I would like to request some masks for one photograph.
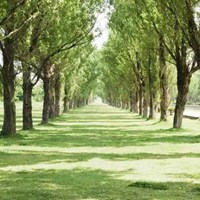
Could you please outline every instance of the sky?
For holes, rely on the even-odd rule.
[[[109,21],[108,14],[109,10],[108,8],[105,12],[101,13],[98,15],[96,24],[94,28],[94,31],[93,32],[95,36],[95,29],[100,29],[98,30],[102,33],[94,39],[93,44],[98,48],[96,49],[100,49],[103,45],[108,39],[109,34],[108,25]]]

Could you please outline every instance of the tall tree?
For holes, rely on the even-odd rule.
[[[195,20],[195,11],[196,1],[188,0],[183,1],[181,5],[179,1],[173,1],[165,2],[161,0],[157,3],[163,6],[162,12],[159,13],[164,19],[164,15],[168,15],[168,20],[161,21],[168,30],[166,33],[167,38],[164,43],[167,50],[173,60],[174,60],[177,71],[177,83],[178,95],[177,95],[175,111],[173,126],[175,128],[181,128],[182,124],[183,114],[187,100],[187,95],[189,91],[190,80],[192,76],[196,71],[200,69],[199,60],[199,48],[200,48],[198,23]],[[154,23],[155,29],[160,36],[163,29],[161,29]]]
[[[22,36],[19,32],[25,29],[31,24],[29,23],[39,15],[37,9],[26,1],[5,1],[1,2],[2,5],[1,10],[2,8],[0,23],[1,33],[0,44],[0,48],[2,52],[3,58],[3,65],[1,69],[4,94],[4,120],[2,129],[1,134],[7,136],[12,135],[16,133],[16,122],[15,99],[15,84],[16,72],[14,62],[16,59],[15,54],[17,39]],[[37,7],[37,0],[35,5]]]
[[[49,20],[50,25],[54,28],[50,28],[41,41],[41,46],[40,48],[42,57],[41,58],[41,63],[43,71],[43,76],[42,76],[44,88],[44,99],[42,119],[42,124],[48,123],[49,115],[49,111],[50,107],[48,106],[51,99],[50,84],[53,73],[54,59],[56,59],[56,56],[63,52],[67,52],[71,49],[83,44],[90,42],[92,38],[92,34],[91,31],[94,25],[95,21],[95,9],[99,9],[98,2],[88,1],[84,4],[80,1],[76,2],[72,1],[68,2],[61,2],[57,3],[54,9],[56,12],[52,19],[50,17]]]

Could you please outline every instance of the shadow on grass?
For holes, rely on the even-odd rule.
[[[13,135],[9,136],[11,135],[8,136],[0,134],[2,135],[0,135],[0,139],[13,140],[13,139],[16,140],[20,140],[25,139],[26,136],[23,134],[18,134],[20,133]]]
[[[30,145],[53,146],[59,146],[63,147],[76,146],[112,146],[119,146],[117,147],[136,145],[148,145],[148,143],[175,143],[179,144],[184,143],[200,143],[200,135],[186,135],[182,136],[180,130],[173,130],[171,133],[171,129],[145,130],[132,130],[114,129],[116,128],[111,129],[99,128],[99,126],[88,126],[84,128],[81,126],[70,126],[68,127],[64,126],[58,127],[53,124],[50,125],[40,126],[36,129],[29,131],[19,131],[21,133],[9,138],[0,137],[0,143],[3,145],[10,145],[14,144],[21,145]],[[169,135],[172,133],[178,133],[178,135]]]
[[[168,190],[169,188],[168,186],[163,183],[149,182],[137,182],[133,183],[127,186],[131,187],[135,187],[148,189],[157,190]]]
[[[99,170],[95,171],[91,171],[75,170],[71,171],[65,170],[61,171],[51,170],[45,172],[41,170],[36,172],[22,172],[11,174],[0,173],[2,178],[0,191],[2,200],[10,199],[23,200],[47,199],[51,200],[60,199],[68,199],[72,200],[83,199],[102,199],[109,200],[113,199],[126,200],[138,199],[143,200],[157,199],[168,200],[179,200],[186,199],[199,200],[199,191],[200,185],[189,183],[170,182],[162,183],[140,182],[132,183],[128,181],[124,181],[111,178],[109,173],[103,172]]]
[[[200,194],[200,185],[198,186],[193,188],[192,192],[195,192]]]

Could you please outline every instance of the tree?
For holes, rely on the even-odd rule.
[[[42,73],[42,77],[44,89],[44,99],[42,119],[42,124],[48,123],[50,107],[49,106],[51,99],[50,82],[53,77],[54,73],[54,66],[55,68],[54,62],[59,54],[63,52],[67,52],[72,49],[78,46],[82,45],[91,41],[92,37],[91,31],[94,25],[95,21],[94,15],[96,14],[94,9],[98,9],[97,2],[89,1],[83,5],[81,1],[76,2],[70,1],[72,2],[59,2],[55,7],[56,15],[54,15],[52,19],[50,17],[48,21],[53,28],[51,28],[47,31],[40,42],[41,59]],[[72,20],[67,20],[70,18]]]
[[[2,52],[3,60],[3,65],[1,69],[2,77],[2,81],[4,93],[4,120],[2,129],[1,134],[6,136],[16,134],[16,122],[15,99],[15,83],[16,73],[14,61],[16,60],[15,54],[17,39],[21,36],[19,32],[29,26],[31,21],[37,17],[38,13],[37,8],[36,10],[37,5],[37,1],[35,1],[35,6],[28,2],[23,0],[18,2],[16,1],[5,1],[1,2],[2,10],[1,14],[0,27],[1,29],[0,48]]]
[[[165,2],[161,0],[157,3],[162,5],[162,12],[160,12],[160,15],[167,15],[169,20],[162,21],[165,25],[168,30],[166,33],[167,38],[164,43],[167,50],[171,57],[174,61],[176,66],[177,72],[177,85],[178,93],[176,103],[174,119],[173,126],[175,128],[181,128],[182,124],[183,113],[187,102],[187,95],[189,91],[190,80],[192,76],[196,71],[200,69],[199,60],[199,50],[200,46],[199,37],[199,32],[198,25],[195,21],[195,11],[196,1],[188,0],[184,0],[181,5],[179,1],[173,1]],[[154,26],[158,34],[161,35],[162,29],[160,30],[154,22]]]

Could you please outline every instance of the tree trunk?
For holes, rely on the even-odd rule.
[[[182,75],[184,74],[178,73],[178,79],[177,83],[178,89],[178,94],[176,102],[174,118],[173,124],[173,128],[181,128],[182,126],[183,113],[185,109],[185,106],[187,102],[187,95],[189,91],[189,87],[191,76],[190,74],[186,76]]]
[[[130,93],[130,112],[133,112],[134,110],[134,92],[132,90]]]
[[[42,122],[40,123],[45,124],[47,124],[49,120],[49,114],[50,106],[49,108],[50,102],[50,94],[51,96],[50,91],[50,70],[51,66],[49,62],[47,60],[45,63],[44,61],[43,68],[43,84],[44,96],[43,107],[42,118]]]
[[[64,90],[64,100],[63,104],[64,110],[63,111],[64,113],[68,112],[69,108],[69,99],[68,94],[69,96],[68,91],[67,83],[65,81]]]
[[[129,101],[126,101],[126,110],[130,110],[130,105]]]
[[[72,109],[73,111],[74,107],[74,99],[71,99],[69,102],[69,109],[71,110]]]
[[[144,96],[143,105],[143,117],[146,118],[148,117],[148,101]]]
[[[50,94],[49,98],[50,96],[49,103],[49,118],[52,119],[55,117],[55,93],[54,82],[55,84],[54,80],[55,81],[53,77],[51,77],[50,80]]]
[[[159,55],[160,63],[160,96],[161,100],[160,105],[160,121],[167,121],[167,113],[169,102],[169,89],[167,77],[167,67],[165,57],[165,52],[164,39],[162,35],[160,37],[160,48],[159,52],[160,56]]]
[[[149,81],[149,95],[150,99],[149,108],[149,119],[154,119],[155,117],[155,112],[154,107],[155,101],[154,103],[155,99],[155,96],[153,90],[152,86],[153,87],[152,73],[151,66],[152,59],[150,53],[149,55],[149,67],[148,69],[149,73],[148,71]]]
[[[77,108],[81,107],[81,101],[79,97],[76,101],[76,106]]]
[[[153,92],[151,92],[150,94],[150,98],[149,113],[149,119],[155,119],[156,115],[155,114],[155,96]]]
[[[140,83],[139,88],[139,115],[142,115],[143,103],[143,88],[142,83]]]
[[[29,69],[24,69],[23,74],[23,130],[29,130],[33,128],[32,113],[32,92],[33,86],[31,82],[31,75]]]
[[[123,99],[121,102],[121,109],[125,109],[126,105],[125,101]]]
[[[142,116],[145,118],[149,117],[148,116],[148,100],[147,95],[148,97],[145,85],[145,83],[143,83],[143,111]]]
[[[187,95],[189,91],[189,87],[192,74],[192,73],[189,72],[189,66],[187,63],[187,48],[184,39],[182,39],[182,42],[180,46],[176,40],[176,59],[177,77],[177,84],[178,94],[176,102],[174,118],[173,124],[173,128],[181,128],[182,126],[183,113],[187,102]]]
[[[62,74],[58,73],[55,80],[55,116],[59,116],[60,114],[60,104],[61,90],[61,75]]]
[[[3,82],[2,80],[3,85],[4,97],[3,95],[4,105],[4,119],[1,134],[5,136],[8,136],[16,134],[16,116],[15,97],[15,79],[14,60],[14,53],[13,40],[9,38],[6,38],[4,42],[4,48],[2,49],[3,55],[3,61],[2,76]]]
[[[139,115],[142,115],[142,110],[143,104],[142,106],[143,102],[142,102],[143,100],[142,79],[143,78],[142,73],[141,63],[140,59],[139,54],[140,53],[136,52],[136,64],[135,73],[137,81],[137,88],[138,94],[137,92],[138,97],[139,109]]]
[[[133,113],[138,113],[138,92],[135,92],[135,94],[133,98],[134,99],[133,108]]]

